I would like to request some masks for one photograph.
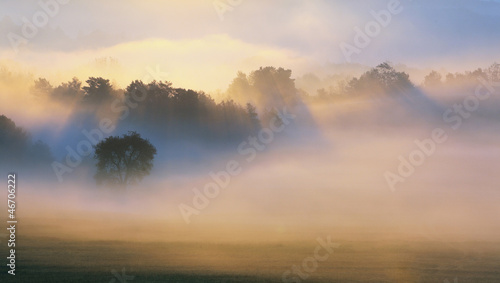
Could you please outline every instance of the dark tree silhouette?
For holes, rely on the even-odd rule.
[[[157,152],[155,147],[146,139],[141,138],[139,134],[135,132],[130,132],[121,136],[111,136],[102,141],[95,146],[95,157],[98,161],[97,166],[97,172],[95,177],[98,184],[106,183],[112,185],[116,185],[125,187],[130,184],[140,181],[149,174],[153,166],[153,159]]]
[[[79,101],[83,98],[84,93],[81,87],[82,83],[78,78],[74,77],[71,81],[62,84],[54,89],[52,94],[53,98],[61,102],[66,103],[73,103]]]
[[[401,91],[412,89],[414,87],[409,78],[408,74],[404,72],[398,72],[388,63],[383,63],[364,73],[358,78],[353,78],[349,83],[347,91],[352,94],[362,94],[387,93],[398,93]]]
[[[24,154],[29,143],[29,137],[27,133],[21,128],[16,126],[16,124],[10,119],[3,115],[0,115],[0,152],[3,160],[11,158],[20,157]]]
[[[34,85],[31,89],[32,94],[39,97],[45,97],[50,98],[59,103],[72,104],[79,101],[83,98],[84,93],[81,87],[82,83],[78,78],[74,77],[71,81],[62,84],[54,88],[46,78],[40,78],[34,82]]]
[[[52,155],[49,147],[41,141],[37,141],[36,143],[32,143],[29,133],[20,127],[19,127],[10,119],[3,115],[0,115],[0,163],[28,165],[39,165],[48,164],[52,159]]]
[[[163,137],[174,137],[178,139],[188,139],[206,142],[229,142],[233,140],[238,141],[252,133],[252,122],[245,108],[239,105],[232,100],[227,100],[217,103],[208,95],[203,92],[180,88],[173,88],[170,82],[154,81],[148,84],[138,81],[133,81],[126,89],[124,95],[125,101],[129,101],[132,106],[125,112],[129,118],[127,120],[133,127],[140,128],[144,131],[153,132]]]
[[[246,106],[247,113],[250,120],[251,126],[253,131],[256,132],[261,128],[260,120],[259,120],[257,112],[256,107],[249,103],[247,103]]]
[[[111,98],[112,96],[113,88],[108,79],[105,79],[101,77],[91,77],[85,82],[89,85],[82,87],[85,93],[83,100],[88,103],[95,104],[99,104]]]
[[[292,71],[288,69],[271,67],[262,67],[258,70],[254,70],[250,75],[249,81],[259,92],[263,97],[263,99],[270,100],[274,102],[279,102],[296,99],[297,92],[294,81],[291,77]]]

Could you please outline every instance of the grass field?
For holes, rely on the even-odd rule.
[[[7,275],[5,266],[1,282],[175,282],[282,282],[281,275],[293,265],[301,266],[304,259],[313,255],[317,242],[255,243],[179,242],[151,242],[147,243],[116,241],[67,241],[55,238],[20,238],[17,251],[16,276]],[[299,282],[447,282],[475,282],[500,282],[500,243],[468,242],[448,244],[437,242],[411,241],[405,242],[383,241],[337,241],[341,244],[325,261],[319,262],[316,271],[309,273],[310,277]]]

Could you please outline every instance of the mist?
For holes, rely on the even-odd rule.
[[[487,216],[498,214],[496,182],[493,172],[498,168],[497,133],[499,116],[490,110],[498,107],[499,100],[496,92],[471,113],[471,118],[447,121],[442,114],[475,91],[474,85],[466,83],[457,84],[450,81],[438,86],[416,87],[406,94],[411,100],[402,99],[382,93],[378,96],[361,94],[348,98],[341,94],[322,100],[317,96],[305,97],[300,107],[293,107],[294,120],[259,149],[241,154],[251,146],[240,147],[248,138],[243,135],[219,144],[200,140],[194,136],[164,136],[152,128],[148,130],[142,126],[142,133],[158,147],[159,153],[150,177],[124,191],[96,186],[92,178],[95,171],[91,154],[72,172],[68,172],[59,183],[53,170],[51,178],[30,177],[19,172],[23,189],[20,200],[23,205],[20,215],[29,225],[25,232],[35,235],[63,235],[70,238],[101,240],[154,241],[265,241],[302,240],[326,231],[341,239],[385,239],[461,241],[466,240],[495,240],[500,230],[495,219]],[[38,137],[45,137],[55,156],[54,160],[64,162],[66,145],[74,147],[82,138],[81,129],[92,129],[93,121],[74,108],[75,113],[68,113],[68,107],[54,123],[60,127],[49,129],[40,125],[54,120],[54,114],[37,113],[20,124]],[[393,187],[384,175],[389,171],[397,172],[401,156],[407,160],[412,152],[420,149],[414,142],[429,140],[435,128],[444,129],[447,139],[441,144],[435,144],[432,154],[426,155],[422,165],[416,166],[413,174]],[[239,174],[231,177],[227,186],[222,187],[215,198],[208,198],[207,206],[197,210],[197,214],[182,212],[181,203],[193,207],[196,196],[193,190],[203,191],[203,187],[214,181],[211,175],[225,170],[227,163],[233,160],[239,162]],[[31,107],[61,107],[55,99],[36,100]],[[113,111],[101,106],[88,117],[110,116]],[[255,104],[262,109],[268,106],[280,106],[278,100],[267,100]],[[113,134],[136,128],[126,120]],[[34,93],[26,89],[19,91],[32,100]],[[46,227],[41,220],[57,223]],[[118,114],[114,113],[113,123],[118,123]]]
[[[498,47],[499,1],[450,1],[272,1],[145,1],[78,1],[44,0],[0,4],[0,112],[0,172],[7,177],[0,219],[8,226],[0,235],[1,252],[7,257],[8,279],[37,282],[452,282],[498,282],[500,244],[498,172],[500,168],[500,69]]]

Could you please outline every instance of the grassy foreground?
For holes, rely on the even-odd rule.
[[[7,275],[7,266],[2,267],[1,282],[137,282],[282,282],[282,274],[294,265],[301,266],[304,259],[313,255],[317,242],[257,243],[170,242],[164,243],[151,243],[112,241],[69,241],[53,238],[19,238],[16,256],[16,276]],[[308,274],[309,278],[300,282],[441,282],[454,282],[455,278],[460,282],[500,282],[500,243],[470,242],[449,244],[437,242],[352,241],[337,241],[341,244],[325,261],[319,262],[315,271]]]

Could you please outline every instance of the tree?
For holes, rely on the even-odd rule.
[[[141,81],[134,81],[125,89],[124,97],[129,106],[122,115],[129,115],[126,127],[132,126],[148,131],[154,131],[160,137],[175,137],[179,139],[193,139],[205,142],[238,141],[254,132],[254,121],[244,107],[231,99],[227,99],[217,103],[211,96],[201,91],[195,91],[190,89],[174,88],[170,82],[156,81],[146,84]],[[241,81],[246,76],[241,75]]]
[[[34,86],[32,87],[31,91],[34,95],[42,97],[46,97],[50,95],[52,93],[53,89],[53,87],[47,79],[43,78],[40,78],[34,82]]]
[[[128,185],[136,183],[148,175],[153,166],[153,159],[157,152],[155,147],[147,139],[143,139],[138,133],[132,131],[121,136],[111,136],[102,141],[95,146],[95,157],[98,161],[97,166],[97,171],[95,178],[98,184],[108,183],[107,184],[126,187]]]
[[[299,100],[297,89],[296,90],[294,79],[291,78],[292,72],[291,70],[287,70],[283,68],[267,67],[261,68],[252,72],[249,77],[249,83],[258,91],[260,106],[269,107],[274,107],[284,105],[295,105]]]
[[[251,86],[249,82],[246,74],[240,71],[239,71],[236,78],[234,78],[228,88],[227,93],[230,98],[241,104],[246,103],[255,99],[256,92],[252,85]]]
[[[2,161],[7,161],[10,159],[14,160],[16,159],[21,159],[26,151],[29,145],[29,135],[21,128],[16,126],[16,124],[10,119],[3,115],[0,115],[0,154]]]
[[[257,132],[261,127],[257,112],[256,107],[249,103],[246,104],[246,109],[248,117],[250,121],[252,130],[255,132]]]
[[[228,98],[233,100],[242,105],[249,103],[256,105],[260,109],[272,107],[294,106],[301,102],[298,90],[295,85],[295,81],[291,77],[293,71],[284,68],[268,67],[260,67],[259,69],[251,72],[248,76],[242,72],[238,72],[236,77],[229,86],[226,93]]]
[[[101,77],[91,77],[85,82],[89,85],[81,88],[85,91],[84,101],[91,104],[99,104],[111,98],[112,96],[113,88],[108,79],[105,79]]]
[[[3,163],[13,165],[13,164],[32,165],[39,165],[48,164],[53,160],[50,148],[46,144],[41,141],[37,141],[36,143],[32,143],[30,135],[23,128],[16,126],[15,122],[3,115],[0,115],[0,165]]]
[[[413,88],[413,85],[409,79],[409,75],[404,72],[397,72],[390,64],[386,62],[379,65],[364,73],[358,78],[354,78],[349,82],[348,91],[352,93],[369,94],[376,92],[399,92],[402,90],[407,90]]]
[[[423,87],[433,87],[440,86],[442,82],[442,75],[439,73],[433,70],[426,76],[425,76],[423,85],[425,86]]]
[[[78,78],[75,77],[71,80],[66,83],[62,83],[59,87],[54,88],[52,96],[58,101],[66,103],[72,103],[81,100],[83,96],[83,91],[81,87],[82,83]]]

